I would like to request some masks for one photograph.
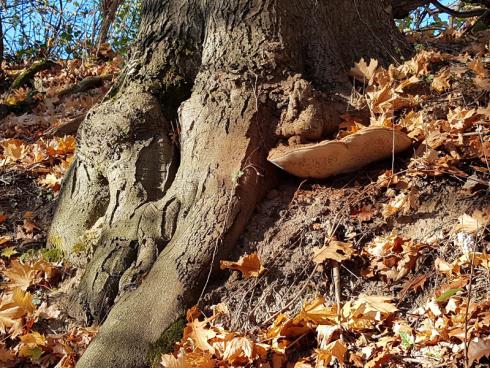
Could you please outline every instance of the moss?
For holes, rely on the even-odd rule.
[[[85,252],[88,248],[86,244],[81,243],[77,243],[73,245],[72,250],[74,254],[80,254]]]
[[[186,319],[183,317],[181,317],[167,328],[161,335],[159,339],[155,343],[151,344],[148,355],[148,361],[151,367],[155,368],[159,366],[160,358],[162,354],[166,354],[172,352],[176,342],[180,341],[183,335],[183,330],[186,324]]]
[[[62,237],[57,234],[53,231],[51,231],[48,238],[47,243],[53,246],[53,247],[61,249],[62,247],[63,241]]]
[[[44,259],[50,262],[56,263],[61,261],[63,259],[64,255],[62,250],[58,248],[54,247],[55,248],[44,248],[40,250],[40,252]]]

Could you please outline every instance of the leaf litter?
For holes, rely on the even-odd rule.
[[[216,288],[205,295],[202,313],[194,309],[187,313],[187,323],[182,340],[176,343],[173,351],[160,356],[162,367],[225,367],[246,366],[303,368],[338,366],[355,367],[456,366],[485,364],[490,354],[490,334],[488,229],[490,212],[488,197],[490,108],[488,104],[488,48],[475,47],[473,51],[424,49],[399,66],[381,67],[376,60],[362,60],[349,71],[357,83],[355,107],[369,110],[369,119],[364,121],[345,115],[338,138],[345,138],[368,126],[377,126],[400,130],[414,141],[413,150],[386,171],[382,164],[366,170],[364,177],[332,179],[330,188],[315,183],[298,189],[270,192],[267,200],[258,210],[257,221],[250,226],[260,228],[267,242],[277,237],[277,247],[261,248],[261,242],[251,231],[241,238],[249,255],[235,261],[223,261],[221,267],[232,274],[225,288]],[[52,302],[49,292],[74,272],[54,254],[34,248],[45,239],[45,213],[39,208],[22,206],[9,194],[9,206],[0,213],[0,234],[2,293],[0,300],[0,362],[2,366],[73,367],[97,329],[73,325]],[[61,98],[57,94],[64,88],[90,75],[118,73],[117,62],[100,63],[60,62],[61,68],[41,73],[44,92],[32,113],[19,116],[11,114],[5,119],[0,144],[1,180],[11,186],[22,180],[43,193],[56,193],[76,149],[74,136],[51,136],[49,130],[81,116],[104,95],[111,83],[90,92]],[[450,221],[438,221],[433,225],[423,217],[435,211],[450,212],[441,203],[464,191],[466,210],[456,204]],[[332,262],[339,263],[342,273],[342,302],[334,301],[330,272]],[[13,104],[27,97],[29,90],[22,88],[2,97],[2,103]],[[468,42],[488,44],[487,32]],[[267,227],[287,223],[288,227],[272,234]],[[204,304],[214,300],[221,303],[212,309]],[[42,203],[46,204],[55,196],[47,194]],[[63,321],[62,327],[53,327],[54,320]],[[284,197],[290,205],[282,206],[279,199]],[[265,215],[277,211],[276,219]],[[278,271],[284,278],[274,281]],[[247,323],[238,325],[244,315]]]
[[[457,49],[450,52],[433,49],[422,50],[401,65],[382,68],[376,60],[361,60],[348,73],[361,84],[357,92],[357,106],[370,110],[370,119],[366,121],[352,120],[351,115],[345,115],[339,136],[343,138],[368,126],[383,126],[402,131],[414,140],[414,148],[387,171],[380,163],[360,174],[331,180],[328,188],[318,184],[304,184],[294,190],[289,182],[271,193],[258,209],[239,245],[249,253],[258,254],[262,263],[254,268],[262,271],[249,276],[236,266],[225,286],[217,286],[207,294],[200,305],[203,312],[212,315],[199,322],[199,336],[186,333],[172,352],[161,355],[162,367],[241,366],[306,368],[335,366],[356,367],[393,367],[474,366],[487,363],[490,356],[490,294],[488,230],[490,210],[489,190],[490,122],[488,92],[483,81],[488,78],[488,45],[484,51],[462,53]],[[339,304],[335,299],[330,268],[335,262],[341,265],[343,301]],[[227,305],[228,314],[213,313],[213,302]],[[469,42],[488,44],[488,32]],[[189,318],[187,332],[197,322]],[[231,345],[236,351],[234,355],[225,354]]]

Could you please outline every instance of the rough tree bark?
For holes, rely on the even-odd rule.
[[[259,0],[204,1],[200,0],[145,0],[141,30],[129,65],[106,101],[91,111],[78,132],[78,148],[76,159],[65,180],[57,211],[49,235],[49,242],[63,250],[70,259],[83,265],[85,271],[78,287],[71,297],[72,309],[92,323],[103,323],[100,332],[78,363],[78,367],[144,367],[149,346],[200,297],[212,269],[233,247],[258,201],[275,180],[276,171],[266,160],[268,151],[280,140],[299,135],[308,139],[319,139],[331,132],[339,111],[339,99],[333,94],[351,91],[345,72],[361,57],[374,57],[385,62],[394,62],[407,47],[394,26],[389,1],[351,0],[317,1]]]

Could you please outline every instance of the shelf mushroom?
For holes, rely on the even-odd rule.
[[[391,156],[407,149],[412,145],[412,140],[404,133],[398,130],[384,127],[370,126],[363,129],[340,140],[327,140],[312,144],[306,144],[291,146],[280,146],[271,150],[267,159],[280,168],[293,175],[303,178],[312,178],[321,179],[340,174],[354,171],[371,163]]]

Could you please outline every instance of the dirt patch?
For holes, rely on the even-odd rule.
[[[490,204],[490,197],[486,190],[470,194],[462,188],[461,183],[450,178],[415,179],[414,184],[419,194],[417,208],[408,214],[392,217],[386,221],[379,213],[386,190],[370,179],[383,172],[375,169],[368,169],[355,176],[345,176],[322,182],[302,182],[291,179],[276,189],[270,191],[265,201],[259,205],[236,249],[235,260],[245,253],[257,251],[266,270],[258,279],[243,279],[238,271],[232,272],[225,284],[215,286],[203,299],[202,305],[211,305],[224,302],[232,313],[225,323],[232,330],[252,334],[271,324],[278,313],[295,314],[305,302],[320,294],[329,301],[334,302],[334,291],[331,267],[324,266],[315,267],[312,257],[313,248],[322,246],[328,233],[333,231],[339,240],[351,242],[360,255],[365,246],[377,236],[389,234],[395,231],[403,238],[421,242],[433,242],[438,246],[428,248],[418,259],[413,271],[396,282],[389,283],[376,278],[366,280],[361,274],[367,265],[365,258],[359,256],[341,266],[341,291],[344,302],[358,295],[388,295],[394,297],[402,308],[413,307],[413,303],[422,302],[428,295],[433,296],[436,289],[444,280],[431,270],[434,259],[442,253],[452,259],[461,254],[449,240],[448,234],[457,222],[459,216]],[[421,274],[427,275],[426,287],[419,293],[402,293],[403,284]],[[372,208],[373,216],[367,221],[361,221],[355,214],[359,208]]]

